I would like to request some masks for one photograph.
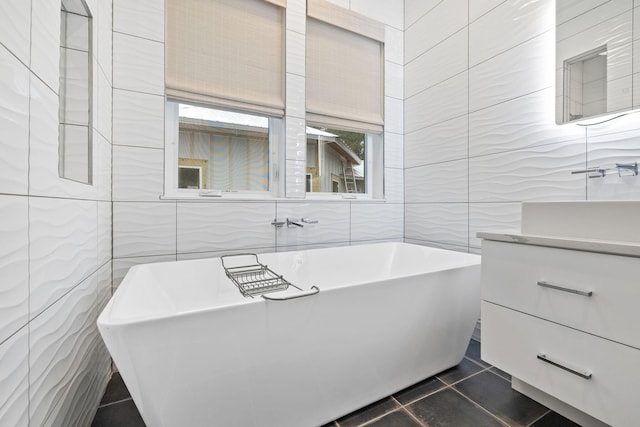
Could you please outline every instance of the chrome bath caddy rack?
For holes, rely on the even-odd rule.
[[[303,290],[286,280],[282,275],[278,275],[265,265],[259,262],[258,256],[254,253],[244,253],[242,254],[237,254],[221,256],[220,259],[226,275],[236,286],[244,297],[252,297],[255,295],[262,295],[263,299],[276,300],[284,300],[297,298],[316,294],[320,290],[315,286],[311,287],[312,291],[291,296],[281,297],[268,297],[263,294],[285,290],[290,286],[302,292]],[[248,259],[252,258],[256,261],[252,263],[243,263],[243,265],[234,265],[230,263],[232,266],[225,264],[225,259],[228,263],[231,258],[244,261]]]

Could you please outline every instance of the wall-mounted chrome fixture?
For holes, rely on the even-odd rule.
[[[277,228],[282,228],[285,224],[289,228],[295,227],[296,228],[303,228],[305,224],[316,224],[320,221],[304,217],[303,218],[297,219],[291,218],[287,218],[286,221],[279,221],[275,219],[270,223]]]
[[[274,227],[278,228],[282,228],[286,223],[283,221],[279,221],[276,219],[274,219],[271,223]]]
[[[587,174],[588,178],[601,178],[606,176],[607,172],[616,169],[619,177],[628,176],[638,176],[638,162],[633,163],[616,163],[614,167],[606,168],[596,167],[580,170],[572,171],[571,174]]]
[[[631,164],[616,163],[616,167],[618,171],[618,175],[622,177],[623,176],[637,176],[638,174],[638,164],[639,163],[635,162]]]
[[[572,171],[571,174],[587,174],[588,178],[601,178],[605,176],[606,174],[606,170],[608,169],[604,169],[599,167],[593,167],[595,168],[584,169],[582,170]]]
[[[311,220],[313,219],[302,217],[304,218],[297,219],[287,218],[286,223],[288,228],[294,227],[303,228],[305,223],[306,224],[317,224],[319,220]]]

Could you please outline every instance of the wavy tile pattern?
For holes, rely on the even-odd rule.
[[[304,77],[291,73],[287,73],[286,82],[286,116],[304,119],[306,113],[305,96],[305,81]]]
[[[35,425],[62,425],[55,422],[58,417],[66,417],[76,397],[73,392],[79,377],[87,374],[83,359],[92,352],[100,338],[93,324],[97,281],[97,275],[94,274],[80,284],[73,292],[68,294],[40,316],[32,321],[30,325],[30,424]]]
[[[585,198],[584,177],[579,175],[571,175],[570,171],[582,168],[586,162],[585,148],[583,143],[568,142],[548,145],[479,157],[470,159],[469,167],[470,187],[470,200],[476,202],[505,201],[579,200]]]
[[[302,162],[306,162],[306,134],[305,119],[294,117],[287,117],[286,124],[286,160],[293,160]]]
[[[428,126],[432,125],[457,117],[468,114],[468,101],[469,91],[468,72],[466,71],[427,89],[405,100],[406,117],[405,124],[406,133],[410,133]]]
[[[400,65],[404,64],[404,31],[387,26],[385,28],[385,60]]]
[[[29,370],[29,350],[28,327],[24,327],[0,345],[0,384],[0,419],[5,426],[27,427],[29,423],[29,395],[28,390],[29,382],[28,378]]]
[[[28,262],[28,201],[26,197],[0,195],[0,234],[2,238],[2,245],[0,245],[0,302],[0,344],[27,323],[29,311],[29,284],[28,279],[29,275]]]
[[[124,0],[114,0],[113,5],[113,21],[114,31],[130,34],[149,39],[164,42],[164,1],[160,0],[139,0],[135,2]]]
[[[407,204],[405,208],[405,238],[424,241],[435,242],[443,244],[468,247],[468,205],[465,203],[449,203],[445,204]]]
[[[505,2],[505,0],[475,0],[469,3],[469,21],[473,22],[492,9],[496,7]]]
[[[93,185],[88,185],[60,178],[58,171],[59,59],[60,3],[43,0],[5,0],[0,7],[0,119],[2,155],[0,162],[0,234],[3,240],[0,249],[0,426],[88,426],[108,379],[111,359],[98,334],[95,321],[111,292],[111,62],[111,0],[87,1],[93,17],[93,51],[92,66],[94,71],[92,116],[93,128],[88,130],[93,136]],[[76,117],[85,115],[78,109]]]
[[[392,203],[403,203],[404,199],[404,175],[402,169],[385,168],[384,195],[387,202]]]
[[[461,246],[443,243],[441,242],[435,242],[416,239],[409,238],[405,238],[405,242],[407,243],[436,248],[455,251],[457,252],[470,253],[472,248],[468,248],[467,246]]]
[[[93,45],[97,47],[97,58],[98,66],[102,69],[111,85],[113,81],[112,66],[112,57],[113,53],[112,44],[112,1],[97,2],[97,9],[98,13],[94,14],[94,35],[98,41]],[[97,18],[97,26],[95,24]]]
[[[317,224],[307,224],[302,228],[290,228],[284,227],[276,230],[276,242],[278,247],[283,246],[318,244],[349,241],[349,227],[350,203],[346,202],[312,202],[308,201],[299,203],[289,202],[277,202],[276,209],[276,218],[283,221],[287,218],[308,218],[319,221]]]
[[[161,256],[138,257],[113,259],[113,280],[112,284],[113,292],[116,290],[124,278],[129,269],[135,265],[162,262],[169,262],[176,261],[176,255],[165,255]]]
[[[30,21],[31,7],[30,2],[22,0],[5,0],[0,5],[0,16],[11,16],[11,19],[5,21],[0,28],[0,43],[14,54],[22,63],[29,64],[30,40]]]
[[[93,124],[101,134],[109,141],[112,139],[112,113],[113,109],[112,102],[112,87],[107,75],[103,72],[102,68],[97,67],[97,63],[94,56],[93,62],[94,68],[100,70],[93,75],[97,75],[97,98],[94,94],[94,102],[97,102],[97,108],[94,107],[94,111],[97,112],[97,119],[94,114],[94,120]]]
[[[103,201],[111,201],[112,191],[112,144],[100,134],[94,131],[93,148],[94,146],[94,183],[97,193],[97,199]]]
[[[391,168],[402,168],[404,163],[403,155],[404,151],[403,135],[389,132],[384,132],[384,162],[386,167]]]
[[[287,73],[295,74],[301,76],[305,76],[305,38],[303,34],[287,29],[286,32],[286,42],[287,48],[285,57]]]
[[[405,65],[406,84],[405,85],[405,96],[410,97],[428,88],[460,73],[467,70],[469,66],[468,59],[468,42],[469,36],[467,28],[463,28],[443,41]],[[448,65],[445,67],[441,66],[444,62]]]
[[[12,55],[7,49],[0,45],[0,73],[3,77],[0,81],[0,127],[2,131],[0,138],[3,153],[0,157],[0,192],[23,194],[27,194],[28,172],[29,105],[29,70]]]
[[[473,203],[469,205],[469,241],[470,247],[481,248],[481,239],[476,237],[476,233],[482,231],[520,230],[521,207],[521,203]]]
[[[97,202],[97,265],[102,265],[111,260],[112,246],[112,209],[111,202]]]
[[[401,64],[397,64],[389,61],[385,61],[384,85],[385,91],[385,95],[402,101],[404,92],[403,85],[403,74],[404,68]]]
[[[404,16],[403,8],[399,7],[389,8],[387,0],[350,0],[350,7],[353,11],[361,14],[390,26],[401,29],[403,28]]]
[[[132,147],[113,145],[113,201],[157,201],[163,193],[164,175],[164,150],[148,148]]]
[[[149,255],[164,255],[176,253],[176,202],[113,202],[113,258],[144,256]]]
[[[113,33],[113,88],[125,89],[159,95],[164,95],[164,44],[159,42],[119,33]]]
[[[58,97],[54,91],[47,86],[38,78],[32,75],[30,80],[31,88],[29,135],[29,194],[47,197],[75,198],[96,199],[96,187],[65,179],[59,178],[58,165]]]
[[[60,6],[58,2],[53,2],[46,0],[31,0],[32,23],[31,24],[31,59],[30,64],[31,70],[53,90],[57,93],[59,82],[59,50],[60,20]]]
[[[591,132],[587,130],[588,160],[587,167],[611,167],[616,163],[634,163],[640,159],[640,149],[638,142],[640,135],[640,130],[633,130],[619,133],[591,136]],[[640,180],[633,176],[619,176],[614,170],[609,172],[604,178],[587,180],[587,200],[640,200]]]
[[[577,126],[557,126],[555,122],[554,107],[554,88],[552,87],[474,112],[469,115],[469,139],[474,143],[469,145],[469,155],[473,157],[557,142],[584,139],[586,130]]]
[[[440,163],[412,168],[405,170],[405,203],[431,202],[432,203],[461,202],[467,202],[469,196],[468,167],[468,159],[462,159],[453,161]]]
[[[467,25],[468,1],[464,0],[452,0],[438,2],[433,8],[429,8],[433,2],[429,1],[420,6],[418,10],[428,12],[420,17],[414,25],[408,26],[405,32],[405,60],[407,63],[415,58],[425,51],[429,49]],[[408,14],[410,10],[415,10],[414,2],[406,2],[410,6],[405,6]],[[405,25],[409,25],[406,21]]]
[[[554,31],[548,31],[536,37],[480,64],[471,68],[469,72],[469,111],[474,111],[553,86],[555,75],[554,59],[547,53],[554,51]]]
[[[31,296],[30,301],[31,319],[36,316],[97,269],[97,202],[80,200],[36,198],[30,198],[29,203],[30,231],[30,280]]]
[[[293,31],[297,32],[301,34],[306,34],[306,4],[301,2],[292,2],[287,5],[286,12],[286,28]]]
[[[144,93],[115,89],[113,89],[113,143],[117,145],[124,145],[153,148],[164,148],[164,125],[165,103],[163,96],[153,95]]]
[[[469,28],[469,61],[472,66],[499,54],[530,39],[534,36],[553,29],[555,25],[555,8],[549,6],[549,1],[534,2],[519,0],[509,0],[499,5],[489,13],[472,22]],[[499,32],[494,29],[500,28]]]
[[[401,134],[403,133],[404,125],[404,105],[401,99],[397,99],[387,96],[386,96],[384,101],[385,117],[385,131]]]
[[[276,216],[275,203],[214,203],[198,203],[178,202],[177,228],[177,251],[181,253],[188,252],[204,252],[255,247],[271,247],[275,246],[274,226],[270,224]]]
[[[413,167],[453,160],[462,159],[467,157],[467,153],[469,129],[469,118],[465,115],[430,126],[426,127],[414,132],[405,134],[405,168]]]
[[[404,208],[404,204],[375,204],[353,203],[351,207],[351,215],[350,238],[351,244],[360,241],[395,240],[402,239],[404,236],[403,212]]]

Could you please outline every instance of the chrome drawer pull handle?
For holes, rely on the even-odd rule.
[[[547,358],[548,357],[544,354],[541,353],[537,355],[537,359],[554,366],[564,370],[580,377],[588,380],[592,378],[592,373],[585,371],[581,372],[571,368],[565,366],[557,362],[551,360]]]
[[[553,289],[561,291],[567,292],[584,296],[589,297],[593,295],[593,291],[585,291],[573,289],[556,285],[554,285],[544,281],[538,281],[537,284],[539,286]]]

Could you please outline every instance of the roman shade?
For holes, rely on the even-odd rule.
[[[318,123],[332,127],[375,133],[381,132],[383,128],[383,107],[384,25],[361,15],[334,5],[324,0],[308,0],[306,39],[306,117],[308,122]]]
[[[279,116],[284,115],[284,12],[285,0],[167,0],[166,53],[166,93],[168,97],[177,101],[202,103],[223,107]]]

